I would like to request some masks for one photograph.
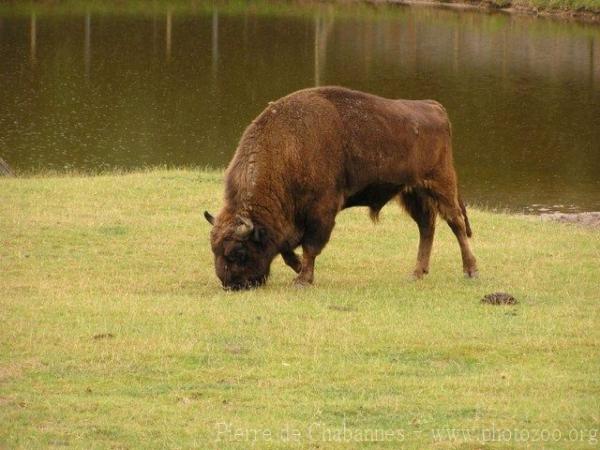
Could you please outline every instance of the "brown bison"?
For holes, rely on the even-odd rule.
[[[428,272],[437,213],[445,219],[458,239],[465,274],[470,277],[477,276],[476,261],[467,242],[471,232],[465,209],[458,194],[456,174],[453,165],[450,122],[442,105],[435,101],[392,100],[340,87],[320,87],[298,91],[271,103],[246,129],[226,173],[225,205],[216,218],[205,212],[205,216],[212,225],[211,240],[217,275],[226,289],[242,289],[262,285],[267,279],[271,262],[279,254],[298,275],[294,282],[300,285],[312,284],[315,259],[327,244],[339,210],[355,206],[368,206],[373,220],[387,202],[396,197],[419,226],[420,238],[414,277],[420,278]],[[293,251],[302,246],[302,261]]]

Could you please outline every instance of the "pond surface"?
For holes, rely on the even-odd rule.
[[[393,98],[433,98],[445,104],[453,123],[455,158],[463,193],[468,202],[515,211],[600,211],[600,27],[528,17],[423,7],[272,5],[172,8],[154,3],[154,10],[88,10],[70,14],[48,8],[31,13],[0,10],[0,156],[21,172],[51,169],[91,171],[161,165],[222,167],[227,164],[246,125],[266,106],[267,102],[307,86],[338,84]]]

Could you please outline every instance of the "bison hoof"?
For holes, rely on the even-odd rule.
[[[465,278],[477,278],[479,277],[479,273],[477,269],[468,269],[464,271],[464,274]]]
[[[312,280],[307,280],[299,276],[294,279],[294,286],[297,288],[304,288],[308,287],[312,284]]]
[[[415,281],[423,279],[424,277],[428,272],[428,270],[418,269],[416,269],[412,274],[412,279]]]

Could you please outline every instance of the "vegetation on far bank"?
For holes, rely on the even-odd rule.
[[[0,448],[35,448],[66,445],[77,448],[249,448],[279,448],[295,442],[301,447],[362,448],[374,445],[394,448],[499,447],[590,448],[598,443],[600,399],[600,312],[598,305],[600,231],[469,209],[474,231],[473,248],[479,260],[480,279],[463,279],[458,247],[448,227],[439,222],[429,275],[419,283],[409,280],[418,242],[416,225],[393,203],[384,208],[380,224],[374,226],[362,208],[341,212],[331,241],[317,261],[315,286],[302,290],[292,289],[293,272],[277,258],[267,287],[235,294],[222,291],[215,276],[203,210],[218,211],[222,196],[222,173],[191,170],[155,170],[144,173],[90,177],[71,176],[0,179]],[[481,305],[482,295],[497,291],[509,292],[519,300],[516,306]]]
[[[459,3],[472,4],[495,7],[496,8],[510,8],[525,9],[534,11],[551,12],[586,12],[600,13],[600,0],[480,0],[432,0],[441,3]]]
[[[202,0],[162,0],[151,2],[141,0],[111,1],[87,0],[68,0],[57,2],[38,0],[31,2],[16,2],[0,3],[0,14],[29,14],[33,12],[40,14],[79,14],[84,13],[153,15],[167,11],[177,14],[199,13],[212,11],[216,7],[222,13],[239,13],[243,11],[250,11],[254,14],[282,14],[303,15],[312,14],[315,6],[333,6],[338,5],[353,6],[340,11],[341,15],[360,13],[362,15],[373,13],[375,5],[379,9],[389,6],[388,11],[392,14],[394,3],[418,3],[422,0],[388,0],[357,1],[353,0],[297,2],[277,2],[266,0],[256,0],[252,2],[233,0],[225,2],[217,2]],[[452,3],[474,5],[496,8],[512,8],[551,13],[583,13],[600,14],[600,0],[423,0],[423,2],[436,2],[444,4]]]
[[[574,11],[588,10],[589,11],[600,12],[600,2],[597,0],[492,0],[501,7],[525,7],[539,9],[550,10],[554,9]]]

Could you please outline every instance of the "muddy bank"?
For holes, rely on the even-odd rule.
[[[566,223],[579,225],[589,227],[600,228],[600,212],[569,213],[562,213],[557,212],[553,213],[549,213],[541,214],[541,220],[546,221],[553,221],[561,223]]]
[[[490,11],[499,11],[508,13],[557,18],[557,19],[582,21],[590,23],[600,24],[600,11],[593,11],[585,9],[538,8],[508,1],[502,6],[489,0],[476,1],[464,0],[388,0],[394,3],[400,4],[415,5],[440,6],[451,8],[459,8],[478,9]],[[373,3],[379,3],[380,1],[376,0]],[[383,2],[387,0],[380,0]]]

